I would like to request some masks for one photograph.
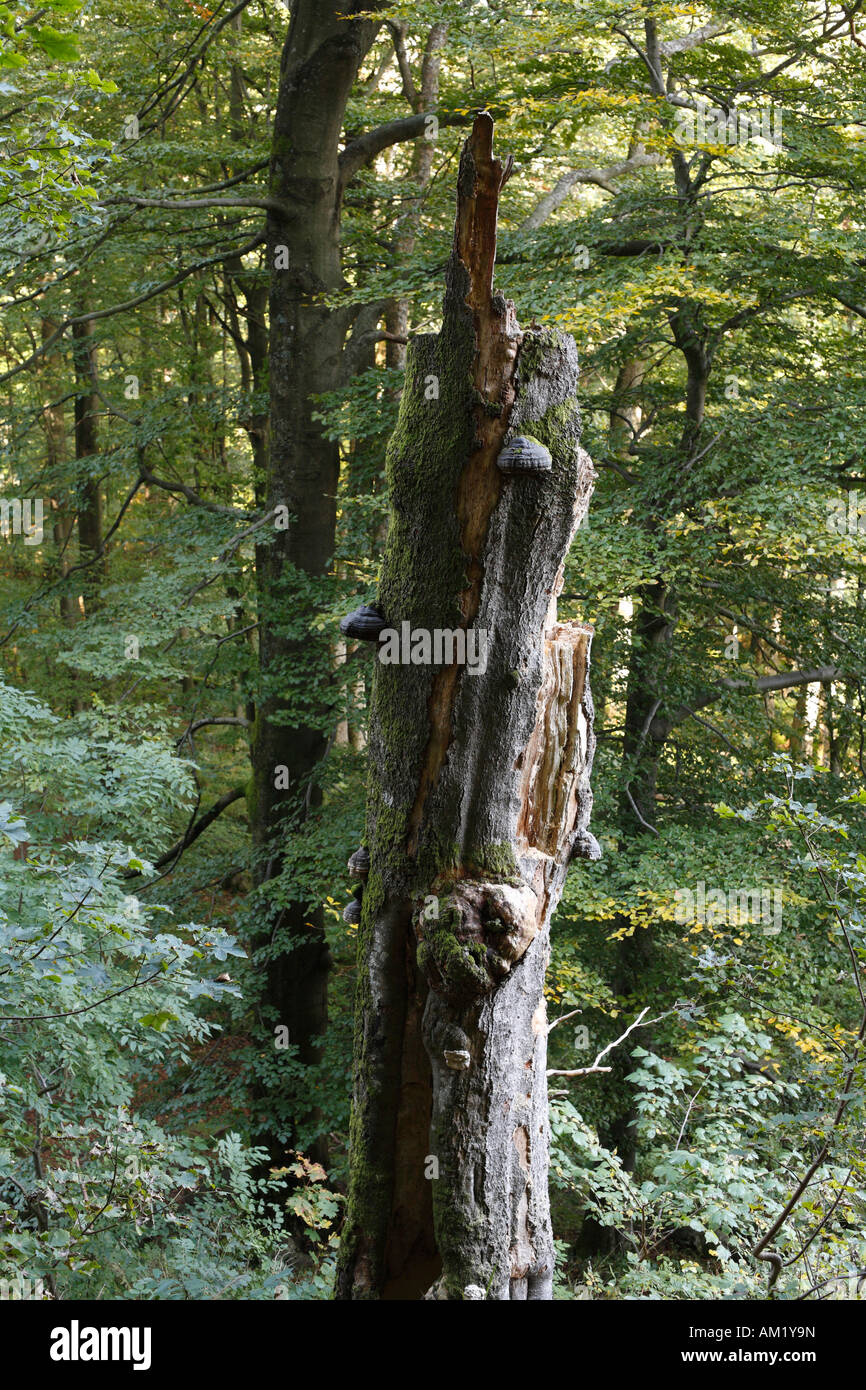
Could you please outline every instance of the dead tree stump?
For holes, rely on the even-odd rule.
[[[548,1121],[544,984],[551,921],[572,855],[596,852],[588,827],[593,736],[588,676],[591,628],[556,619],[564,559],[590,497],[594,472],[580,439],[577,348],[569,337],[544,329],[519,330],[513,305],[493,290],[498,199],[509,170],[492,156],[492,118],[482,112],[461,152],[454,248],[448,265],[442,329],[411,341],[399,418],[387,455],[392,517],[377,600],[390,628],[379,637],[369,739],[370,769],[366,839],[371,858],[360,923],[350,1193],[338,1274],[338,1298],[417,1297],[436,1279],[439,1298],[550,1299],[554,1252],[548,1200]],[[500,463],[529,451],[534,470],[504,472]]]

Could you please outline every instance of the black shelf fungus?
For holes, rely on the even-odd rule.
[[[344,636],[355,639],[374,642],[378,640],[381,633],[388,625],[388,621],[377,606],[363,604],[341,620],[339,625],[340,631]]]
[[[349,874],[355,879],[366,880],[368,876],[370,867],[370,855],[368,850],[365,846],[361,846],[350,857],[347,864]]]
[[[344,922],[350,925],[356,925],[360,923],[361,917],[362,905],[361,898],[356,896],[347,904],[343,911],[342,917]]]
[[[509,475],[536,475],[552,470],[552,457],[548,449],[533,437],[516,435],[504,446],[497,459],[497,465],[502,472]]]

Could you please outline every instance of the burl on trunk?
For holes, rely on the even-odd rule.
[[[482,112],[461,152],[454,245],[447,271],[442,330],[410,343],[405,389],[388,456],[391,520],[377,604],[402,641],[403,665],[396,637],[379,636],[371,716],[367,843],[371,858],[360,923],[350,1190],[339,1265],[338,1298],[404,1297],[550,1299],[554,1256],[548,1204],[548,1121],[544,983],[550,923],[572,854],[598,853],[588,828],[593,737],[588,671],[591,629],[557,619],[556,602],[570,540],[588,505],[594,475],[590,458],[579,448],[578,360],[572,339],[544,329],[519,330],[513,305],[493,290],[498,198],[511,169],[492,157],[492,119]]]

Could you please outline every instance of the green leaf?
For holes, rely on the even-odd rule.
[[[144,1026],[160,1032],[164,1031],[169,1023],[177,1021],[177,1016],[171,1012],[165,1011],[147,1014],[139,1018],[139,1023]]]
[[[51,59],[64,62],[73,62],[79,57],[79,50],[77,41],[72,35],[63,34],[49,26],[43,26],[36,35],[36,42]]]

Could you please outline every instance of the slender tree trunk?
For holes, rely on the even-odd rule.
[[[549,1299],[554,1256],[547,1193],[548,1136],[544,983],[550,917],[559,899],[571,853],[595,850],[587,831],[593,737],[588,671],[591,629],[555,618],[563,561],[592,489],[593,465],[579,446],[576,351],[572,339],[546,331],[519,331],[512,305],[492,289],[498,197],[508,171],[492,155],[492,119],[484,112],[463,149],[458,180],[458,209],[441,332],[412,340],[400,413],[387,458],[392,514],[379,598],[395,631],[458,631],[487,655],[475,673],[457,659],[386,665],[384,643],[374,669],[367,831],[371,860],[360,931],[349,1205],[341,1244],[338,1298],[418,1297],[441,1270],[432,1298]],[[496,461],[512,436],[529,434],[550,450],[552,469],[534,476],[505,476]]]
[[[103,545],[103,498],[101,481],[94,475],[90,461],[99,453],[98,438],[97,357],[92,320],[73,324],[73,351],[76,379],[75,422],[75,459],[86,466],[78,474],[78,531],[80,558],[94,562],[91,568],[84,572],[83,589],[86,611],[91,611],[97,601],[99,582],[105,571],[104,558],[95,560]]]
[[[418,191],[397,224],[394,251],[398,264],[407,264],[413,254],[426,194],[431,178],[436,145],[435,140],[421,137],[414,144],[409,178]],[[447,25],[438,22],[432,26],[428,34],[422,66],[421,83],[414,106],[417,112],[432,112],[438,103],[441,57],[447,35]],[[405,297],[391,300],[386,311],[386,329],[397,339],[406,338],[409,330],[409,301]],[[399,341],[389,340],[386,344],[386,362],[389,367],[403,367],[405,363],[406,345]]]
[[[620,806],[620,836],[625,842],[647,837],[655,827],[658,766],[668,730],[658,715],[664,700],[676,618],[675,598],[661,578],[656,584],[642,587],[632,629],[623,747],[623,779]],[[634,925],[621,915],[614,922],[615,930],[630,932],[617,940],[613,989],[620,999],[630,1002],[648,983],[655,956],[652,926]],[[617,1050],[612,1057],[611,1094],[616,1098],[613,1111],[598,1128],[605,1145],[616,1150],[627,1171],[635,1169],[636,1151],[632,1089],[624,1078],[632,1068],[629,1051]],[[602,1228],[598,1233],[602,1248],[609,1248],[611,1231]]]
[[[268,327],[267,323],[268,287],[258,271],[245,268],[241,257],[226,261],[227,284],[224,300],[240,362],[242,388],[247,396],[254,395],[255,399],[241,422],[248,435],[253,456],[253,483],[257,504],[263,502],[266,479],[269,437],[269,412],[262,400],[268,389]],[[246,86],[242,66],[237,55],[237,45],[242,32],[243,14],[237,14],[232,22],[232,52],[229,87],[229,132],[232,142],[240,146],[248,139],[251,122],[247,109]],[[233,290],[235,284],[244,295],[244,309],[240,309]],[[226,176],[239,172],[240,165],[225,163]],[[246,325],[246,333],[241,332],[241,317]]]
[[[612,456],[628,462],[628,448],[634,443],[641,416],[641,409],[634,396],[640,389],[646,372],[647,362],[643,357],[627,358],[621,365],[613,390],[609,418],[609,449]]]
[[[52,493],[50,504],[54,518],[53,536],[57,551],[57,573],[65,579],[70,567],[69,547],[74,526],[74,515],[62,495],[64,482],[60,477],[67,459],[66,424],[62,399],[64,394],[60,355],[55,350],[45,357],[42,377],[47,398],[42,414],[47,446],[47,475]],[[71,623],[75,618],[75,604],[71,595],[63,591],[59,601],[60,614],[64,622]],[[57,324],[51,319],[41,319],[41,329],[43,342],[56,330]]]
[[[661,575],[656,581],[640,587],[633,626],[629,665],[623,747],[623,767],[619,814],[621,843],[655,834],[658,767],[672,725],[663,715],[678,612],[677,594]],[[670,317],[674,337],[686,363],[685,419],[679,446],[681,477],[686,476],[699,440],[704,417],[710,362],[692,310],[686,305]],[[653,926],[636,926],[620,915],[614,923],[616,929],[630,931],[618,940],[613,987],[618,996],[629,1001],[648,986],[656,960]],[[612,1058],[611,1093],[617,1098],[614,1111],[598,1129],[603,1142],[617,1152],[626,1170],[634,1170],[637,1155],[633,1093],[626,1079],[632,1063],[628,1051],[618,1050]],[[655,530],[658,517],[670,515],[678,505],[675,481],[660,494],[648,530]],[[652,1047],[652,1034],[643,1032],[642,1045]],[[602,1232],[602,1244],[608,1244],[609,1232]]]

